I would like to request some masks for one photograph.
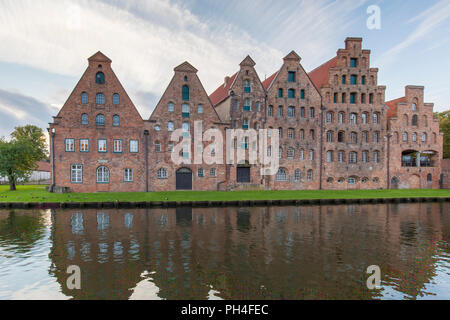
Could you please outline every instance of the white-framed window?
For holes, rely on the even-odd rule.
[[[75,165],[71,165],[70,175],[71,179],[71,183],[82,183],[83,181],[83,166],[78,164],[73,164]]]
[[[305,154],[304,149],[300,149],[300,153],[299,151],[300,155],[299,159],[301,160],[304,160],[304,152]]]
[[[276,180],[279,181],[287,181],[287,176],[286,169],[284,168],[279,168],[277,173],[276,176]]]
[[[332,123],[333,119],[333,114],[331,112],[327,112],[326,117],[327,124],[328,123]]]
[[[72,138],[69,138],[65,139],[65,151],[68,152],[74,152],[75,150],[75,140]]]
[[[369,151],[363,151],[362,153],[362,157],[361,161],[364,163],[367,163],[369,161],[368,152]]]
[[[139,141],[137,140],[130,140],[130,153],[138,153],[139,151]]]
[[[417,111],[417,106],[414,102],[412,105],[412,111]]]
[[[350,152],[349,155],[349,163],[357,163],[357,153],[355,152]]]
[[[190,106],[187,104],[182,104],[182,117],[185,118],[189,118],[190,116]]]
[[[124,170],[124,181],[127,182],[133,182],[133,170],[131,168],[127,168],[125,169]]]
[[[408,133],[406,132],[404,132],[402,136],[403,140],[403,142],[407,142],[408,140]]]
[[[344,120],[344,112],[343,114],[342,112],[338,114],[338,122],[339,124],[343,124]]]
[[[105,139],[99,139],[98,142],[98,152],[107,152],[107,140]]]
[[[357,114],[355,113],[351,113],[350,116],[349,121],[350,119],[350,124],[352,125],[356,125],[357,123]]]
[[[215,178],[216,176],[216,169],[215,168],[211,168],[210,171],[210,177],[211,177]]]
[[[333,151],[327,151],[326,156],[326,162],[330,163],[333,162]]]
[[[199,178],[203,178],[204,176],[204,169],[202,168],[198,168],[198,176]]]
[[[361,119],[362,123],[363,124],[367,124],[367,113],[362,113]]]
[[[203,111],[203,105],[201,104],[199,104],[197,108],[197,113],[199,114],[203,114],[204,109]]]
[[[168,179],[168,174],[167,169],[163,168],[159,168],[157,172],[157,178],[160,179]]]
[[[110,179],[109,170],[108,168],[104,166],[101,166],[97,168],[97,183],[109,183]]]
[[[170,102],[168,104],[168,112],[174,112],[174,103]]]
[[[344,153],[343,151],[339,151],[338,154],[338,162],[343,163],[344,161]]]
[[[301,177],[301,173],[299,169],[296,169],[294,173],[294,180],[298,182],[299,180],[300,182]]]
[[[80,152],[89,152],[89,139],[80,139]]]
[[[122,153],[122,140],[118,140],[120,139],[116,140],[113,140],[113,152],[116,153]]]
[[[161,143],[158,141],[156,141],[155,144],[155,152],[161,152]]]
[[[374,124],[378,124],[378,118],[379,118],[377,113],[374,113],[373,116],[373,122]]]
[[[314,150],[311,149],[309,152],[309,158],[312,162],[314,160],[315,156]]]
[[[182,125],[182,133],[183,137],[189,137],[190,135],[190,126],[189,122],[183,122]]]
[[[170,121],[168,123],[168,130],[169,132],[174,131],[174,123]]]
[[[312,181],[313,179],[313,170],[308,170],[307,173],[307,179],[308,181]]]
[[[353,177],[349,177],[347,181],[349,185],[350,184],[355,184],[356,183],[356,179]]]

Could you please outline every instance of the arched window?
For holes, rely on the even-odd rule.
[[[313,149],[312,148],[309,152],[309,158],[312,162],[313,161],[315,157],[315,153]]]
[[[279,181],[287,181],[287,173],[285,168],[281,168],[281,166],[278,170],[277,174],[276,175],[276,180]]]
[[[432,175],[430,172],[427,176],[427,182],[432,182]]]
[[[312,171],[311,169],[307,171],[307,179],[308,181],[312,181],[313,179],[313,169]]]
[[[327,151],[326,156],[326,162],[330,163],[333,162],[333,151]]]
[[[327,142],[333,142],[333,131],[327,131]]]
[[[403,142],[408,142],[408,134],[409,133],[405,132],[403,134]]]
[[[96,98],[96,104],[105,104],[105,98],[104,94],[100,93],[97,93]]]
[[[168,122],[168,131],[174,131],[174,123],[172,122]]]
[[[299,151],[300,157],[299,158],[300,160],[304,160],[304,149],[300,149],[300,153]]]
[[[412,142],[417,142],[417,133],[414,132],[412,135]]]
[[[350,119],[350,124],[355,125],[357,124],[357,114],[355,113],[351,113],[350,116],[349,121]]]
[[[367,124],[367,119],[368,121],[367,117],[367,113],[365,111],[363,114],[362,112],[361,118],[362,124]]]
[[[81,95],[81,103],[83,104],[87,104],[88,102],[88,94],[85,92],[84,91]]]
[[[118,105],[120,102],[120,98],[119,94],[115,93],[114,95],[113,93],[113,103],[114,105]]]
[[[300,140],[304,140],[305,138],[305,136],[304,129],[301,129],[300,132]]]
[[[289,159],[293,159],[295,156],[295,152],[294,148],[290,147],[289,147],[287,152],[287,156]]]
[[[343,131],[339,131],[338,134],[338,142],[345,142],[345,132]]]
[[[422,142],[426,142],[427,140],[427,133],[423,132],[425,133],[422,133],[422,139],[421,137]]]
[[[164,168],[160,168],[159,170],[158,168],[157,175],[158,179],[166,179],[168,178],[168,174],[166,169]]]
[[[345,152],[341,150],[342,151],[338,151],[338,162],[342,163],[345,162]]]
[[[299,169],[296,169],[294,175],[294,180],[298,182],[299,180],[300,182],[301,177],[301,173]]]
[[[418,124],[418,117],[417,115],[413,115],[412,118],[412,124],[413,126],[417,126]]]
[[[282,139],[283,137],[283,128],[281,127],[278,128],[279,134],[279,139]]]
[[[315,133],[314,129],[311,129],[310,132],[310,137],[313,141],[315,138]]]
[[[417,107],[416,103],[412,103],[412,111],[417,111]]]
[[[182,104],[182,117],[185,118],[189,118],[190,116],[190,106],[187,104]]]
[[[378,124],[378,122],[379,118],[378,113],[374,113],[373,116],[373,122],[374,124]]]
[[[279,148],[279,159],[281,159],[282,158],[283,150],[280,146]]]
[[[326,119],[327,123],[332,123],[333,121],[333,113],[331,112],[327,112]]]
[[[110,179],[109,169],[108,168],[104,166],[101,166],[97,168],[97,183],[109,183]]]
[[[357,133],[355,132],[351,132],[351,143],[356,144],[358,141]]]
[[[349,163],[357,163],[357,153],[355,152],[350,152],[349,155]]]
[[[364,163],[367,163],[369,160],[369,155],[368,151],[363,151],[362,153],[362,157],[361,161]]]
[[[364,143],[368,143],[368,137],[369,135],[367,131],[363,131],[362,134],[362,142]]]
[[[114,115],[113,118],[113,126],[117,127],[118,126],[120,125],[120,119],[119,115]]]
[[[379,163],[380,159],[380,152],[378,151],[374,151],[374,161],[375,163]]]
[[[190,99],[190,90],[189,86],[185,85],[183,85],[182,90],[182,100],[187,101],[191,100]]]
[[[96,75],[96,83],[99,84],[104,84],[105,82],[105,76],[103,72],[98,72]]]
[[[190,124],[187,122],[183,122],[182,127],[182,131],[183,137],[189,137],[190,135]]]
[[[88,125],[88,114],[82,114],[81,119],[81,124],[84,125]]]
[[[344,116],[345,116],[343,112],[340,112],[338,115],[338,120],[339,124],[343,124],[344,122]]]
[[[288,133],[287,134],[289,139],[294,139],[295,137],[295,132],[293,128],[289,128],[288,131]]]
[[[105,124],[105,118],[103,114],[98,114],[96,117],[96,125],[100,126],[104,126]]]

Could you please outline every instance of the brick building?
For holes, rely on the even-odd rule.
[[[370,66],[370,50],[362,49],[362,38],[346,38],[344,49],[339,49],[335,57],[308,73],[302,67],[299,55],[293,51],[283,58],[283,63],[279,70],[262,82],[255,69],[255,63],[249,55],[241,62],[239,70],[208,96],[193,66],[185,62],[175,68],[173,77],[149,119],[143,120],[111,68],[111,60],[99,52],[88,59],[88,67],[66,102],[49,127],[52,150],[52,186],[67,187],[76,192],[113,191],[225,190],[242,189],[351,189],[406,188],[439,188],[446,176],[441,174],[443,134],[439,132],[439,121],[433,117],[433,104],[423,102],[424,87],[407,86],[405,97],[385,103],[385,87],[377,84],[378,69]],[[279,170],[272,175],[262,175],[261,163],[252,161],[252,154],[262,139],[251,140],[252,130],[268,129],[268,143],[260,153],[279,157]],[[279,135],[279,150],[272,150],[273,135]],[[235,131],[228,129],[240,129],[241,135],[229,135]],[[245,158],[236,157],[239,150]]]

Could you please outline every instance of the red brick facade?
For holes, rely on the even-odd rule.
[[[76,192],[131,191],[169,191],[179,189],[208,190],[257,189],[367,189],[390,188],[439,188],[446,176],[441,174],[443,137],[439,130],[439,122],[433,116],[433,104],[423,102],[423,87],[407,86],[405,97],[385,103],[385,87],[377,84],[378,69],[370,67],[370,50],[362,49],[362,38],[346,38],[345,49],[338,49],[337,56],[307,74],[300,63],[300,57],[293,51],[286,56],[280,69],[265,81],[261,81],[254,67],[255,63],[248,55],[240,64],[240,68],[208,97],[194,67],[186,61],[174,69],[175,73],[149,119],[143,120],[111,68],[111,61],[100,52],[88,59],[89,66],[49,128],[52,144],[53,185],[60,187],[67,187]],[[249,162],[251,149],[260,143],[250,144],[246,138],[227,142],[234,151],[244,149],[245,159],[239,164],[235,154],[227,163],[226,137],[229,129],[242,129],[245,134],[254,129],[271,129],[280,136],[279,150],[266,149],[261,152],[278,156],[280,169],[276,175],[261,175],[261,164]],[[217,130],[223,138],[223,144],[214,134],[205,142],[199,143],[198,138],[212,132],[209,128]],[[215,163],[205,161],[207,155],[219,160]],[[180,135],[172,142],[172,136],[178,128]],[[180,139],[190,143],[181,149]]]

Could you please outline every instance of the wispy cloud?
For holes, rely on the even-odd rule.
[[[407,48],[415,44],[429,35],[444,23],[450,19],[450,1],[446,0],[441,0],[433,6],[407,21],[407,23],[419,23],[415,29],[402,41],[384,53],[380,58],[384,63],[383,64],[393,61],[398,58],[398,55]],[[450,37],[450,36],[447,32],[447,38],[440,39],[440,43],[447,41]]]
[[[36,125],[44,129],[46,128],[51,120],[52,116],[56,114],[58,109],[50,106],[35,99],[16,92],[12,92],[0,89],[0,136],[9,136],[15,126],[30,124]]]

